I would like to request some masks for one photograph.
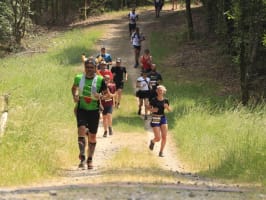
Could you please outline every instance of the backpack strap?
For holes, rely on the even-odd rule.
[[[97,83],[98,75],[95,74],[95,75],[92,82],[91,89],[91,95],[93,99],[94,97],[93,93],[94,95],[97,91]],[[79,90],[81,95],[83,92],[83,91],[85,84],[85,80],[86,78],[84,73],[79,83]]]

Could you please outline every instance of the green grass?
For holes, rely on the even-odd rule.
[[[164,32],[160,30],[160,32],[152,32],[150,41],[152,54],[163,76],[164,82],[168,90],[166,95],[170,100],[173,112],[168,114],[170,132],[174,135],[181,160],[190,166],[191,170],[195,171],[204,176],[213,177],[234,181],[253,182],[266,186],[266,131],[265,127],[266,123],[266,105],[264,104],[255,109],[240,106],[237,95],[233,96],[218,96],[217,91],[221,90],[222,85],[213,81],[207,80],[203,77],[198,77],[194,79],[181,75],[182,79],[176,79],[176,74],[179,74],[178,68],[164,68],[169,63],[168,57],[174,54],[178,54],[182,52],[182,45],[186,42],[182,32],[178,33],[179,37],[173,37],[176,33]],[[154,41],[159,41],[169,35],[173,35],[158,48],[159,42],[155,43]],[[189,78],[189,82],[185,79]]]
[[[118,110],[114,110],[113,117],[113,125],[116,131],[127,133],[136,132],[143,132],[144,128],[143,127],[143,120],[137,115],[136,115],[138,107],[136,106],[138,105],[137,100],[134,94],[130,78],[129,78],[127,82],[124,85],[124,87],[122,95],[121,106]]]
[[[70,91],[73,81],[74,76],[77,72],[82,70],[81,63],[81,53],[85,52],[89,56],[95,42],[101,35],[102,27],[96,30],[84,29],[79,29],[61,34],[55,38],[48,41],[48,46],[47,53],[6,58],[0,61],[0,94],[10,94],[9,114],[7,128],[4,136],[1,140],[0,147],[0,185],[4,185],[25,184],[34,180],[42,179],[56,174],[57,170],[62,166],[70,165],[77,158],[76,137],[76,126],[73,111],[74,105]]]

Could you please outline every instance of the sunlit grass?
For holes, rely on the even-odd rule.
[[[73,112],[74,104],[72,99],[70,90],[73,82],[74,75],[81,70],[81,64],[80,57],[83,52],[91,53],[94,44],[101,35],[102,28],[100,26],[97,30],[85,29],[79,29],[61,34],[49,41],[49,46],[46,54],[37,54],[33,55],[7,58],[0,61],[0,74],[1,78],[0,91],[1,94],[9,94],[9,114],[7,128],[0,144],[0,185],[4,185],[25,184],[34,180],[42,179],[56,174],[58,169],[76,161],[77,154],[76,141],[76,125]]]
[[[158,41],[162,39],[162,35],[170,35],[175,33],[161,31],[159,32],[152,32],[151,37],[152,55],[158,55],[159,71],[163,73],[164,83],[168,90],[166,95],[170,100],[173,112],[168,114],[170,131],[174,136],[182,161],[190,166],[190,170],[198,172],[205,176],[216,177],[233,181],[256,182],[265,185],[266,175],[266,131],[265,127],[266,123],[266,107],[264,103],[256,109],[239,106],[239,101],[236,96],[218,96],[217,93],[223,86],[201,77],[196,77],[192,80],[186,81],[186,76],[177,68],[163,68],[168,63],[173,63],[166,59],[175,52],[180,53],[184,39],[170,38],[171,43],[165,41],[159,50],[154,41]],[[176,75],[183,78],[177,80]],[[179,31],[178,35],[183,35]]]

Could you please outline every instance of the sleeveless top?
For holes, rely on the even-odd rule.
[[[136,24],[136,19],[137,21],[138,16],[135,12],[134,15],[131,11],[128,15],[130,21],[128,22],[131,24]]]
[[[150,70],[151,68],[151,58],[149,55],[148,57],[142,56],[141,60],[142,66],[143,64],[143,69],[146,70]]]
[[[79,101],[79,108],[86,110],[95,110],[99,109],[99,104],[98,99],[95,99],[92,93],[95,92],[99,93],[103,89],[102,86],[106,87],[102,77],[98,75],[95,75],[96,79],[94,78],[90,79],[86,78],[85,79],[83,74],[77,74],[74,80],[74,85],[79,87],[80,94],[79,95],[80,100]]]

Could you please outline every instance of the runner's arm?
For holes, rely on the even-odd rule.
[[[74,102],[78,102],[79,100],[79,94],[78,93],[79,89],[78,91],[78,86],[77,86],[73,84],[73,85],[71,89],[72,94]]]

